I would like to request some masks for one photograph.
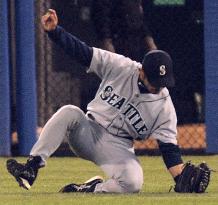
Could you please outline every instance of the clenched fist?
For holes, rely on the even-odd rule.
[[[54,30],[57,26],[58,22],[58,18],[55,10],[51,9],[50,8],[46,14],[42,16],[41,21],[43,28],[46,31],[50,31]]]

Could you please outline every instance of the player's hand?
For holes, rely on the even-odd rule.
[[[57,26],[58,22],[58,18],[55,10],[51,9],[49,9],[46,14],[41,17],[41,22],[44,30],[46,31],[50,31],[54,30]]]

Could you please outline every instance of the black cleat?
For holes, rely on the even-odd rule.
[[[67,185],[62,188],[59,192],[63,193],[78,192],[94,192],[95,188],[98,183],[102,183],[103,181],[102,177],[98,176],[94,177],[93,177],[84,183],[82,184],[73,184],[75,183],[69,184]]]
[[[29,190],[33,184],[37,176],[38,170],[38,169],[43,166],[40,166],[40,162],[42,162],[42,160],[40,156],[33,156],[35,157],[31,157],[28,159],[26,164],[18,163],[16,160],[12,159],[7,160],[7,164],[6,164],[8,172],[13,176],[14,176],[20,187],[22,187],[25,189]]]

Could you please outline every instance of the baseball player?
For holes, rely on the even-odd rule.
[[[143,172],[139,161],[134,153],[133,144],[133,140],[142,140],[146,139],[150,136],[154,137],[158,141],[165,165],[176,182],[176,186],[180,182],[184,171],[188,165],[184,166],[176,138],[177,132],[176,128],[177,124],[177,119],[174,107],[167,87],[171,87],[175,85],[172,68],[172,61],[169,55],[165,51],[157,50],[148,52],[145,56],[142,64],[120,55],[96,48],[87,45],[74,36],[66,32],[62,27],[58,26],[58,18],[55,11],[51,9],[42,17],[42,26],[47,33],[49,38],[65,50],[71,57],[87,67],[87,73],[93,72],[100,77],[102,81],[94,99],[88,105],[86,114],[78,107],[71,105],[64,106],[57,111],[45,125],[38,140],[30,152],[30,156],[25,164],[22,164],[13,159],[7,160],[7,168],[10,174],[13,175],[21,187],[28,189],[32,186],[37,176],[38,170],[45,165],[46,161],[62,142],[66,136],[70,146],[75,154],[84,159],[92,161],[102,169],[109,178],[105,181],[99,177],[95,177],[82,184],[76,184],[72,183],[63,187],[60,192],[131,193],[139,192],[142,187],[143,181]],[[204,191],[209,183],[209,174],[201,179],[208,183],[204,183]],[[183,192],[183,189],[175,188],[175,191]]]

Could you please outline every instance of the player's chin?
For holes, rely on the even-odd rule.
[[[156,94],[160,93],[160,92],[163,88],[162,87],[158,88],[157,87],[153,87],[150,91],[152,94]]]

